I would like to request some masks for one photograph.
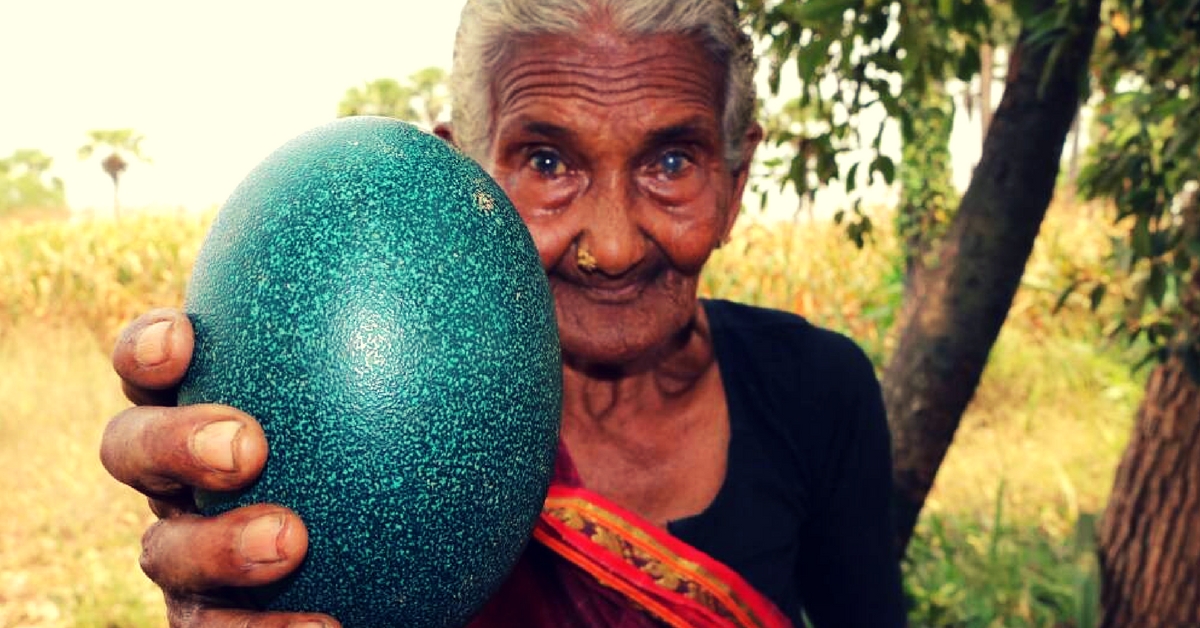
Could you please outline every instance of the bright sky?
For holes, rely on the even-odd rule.
[[[219,204],[263,157],[295,135],[335,117],[337,105],[348,88],[382,77],[402,78],[426,66],[449,67],[460,2],[440,0],[343,0],[315,3],[256,0],[188,3],[145,0],[0,0],[0,157],[18,148],[36,148],[54,157],[53,173],[64,180],[70,205],[75,209],[111,210],[112,185],[96,159],[81,163],[76,154],[90,129],[133,128],[145,136],[143,147],[152,164],[133,163],[120,180],[123,207],[206,207]]]

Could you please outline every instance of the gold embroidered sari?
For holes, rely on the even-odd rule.
[[[570,626],[620,628],[667,626],[678,628],[791,628],[791,622],[767,599],[727,567],[631,512],[582,487],[565,451],[561,446],[556,474],[531,542],[515,572],[471,628],[560,627]]]

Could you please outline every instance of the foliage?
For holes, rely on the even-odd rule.
[[[430,129],[447,115],[449,110],[449,98],[446,72],[439,67],[428,67],[411,74],[404,83],[390,78],[377,79],[358,87],[352,87],[347,91],[338,107],[338,116],[375,115],[395,118],[411,122]]]
[[[39,209],[65,210],[64,188],[61,179],[50,174],[52,158],[35,149],[17,149],[8,157],[0,159],[0,218],[14,215],[18,210]]]
[[[921,114],[913,122],[913,136],[907,139],[902,148],[902,158],[898,170],[902,192],[896,212],[895,231],[905,243],[905,269],[911,273],[916,265],[923,265],[923,258],[942,237],[958,204],[958,195],[952,180],[952,158],[949,148],[950,136],[953,128],[954,108],[953,101],[942,82],[936,82],[928,86],[923,95],[907,97],[913,101],[907,109]]]
[[[1064,537],[1030,525],[1008,521],[1000,503],[1005,491],[999,491],[993,520],[983,522],[972,516],[931,514],[925,517],[911,546],[905,572],[905,587],[911,603],[909,617],[912,627],[951,626],[958,628],[990,628],[1027,626],[1092,628],[1096,623],[1099,585],[1091,535],[1095,515],[1081,516],[1077,533]]]
[[[1097,106],[1098,135],[1081,174],[1079,186],[1081,194],[1112,199],[1117,207],[1116,218],[1123,231],[1115,247],[1111,268],[1095,276],[1080,272],[1072,289],[1086,290],[1095,304],[1112,295],[1124,304],[1124,312],[1111,324],[1110,332],[1134,341],[1145,340],[1149,348],[1141,363],[1163,360],[1174,351],[1181,355],[1195,379],[1200,382],[1200,299],[1196,274],[1200,258],[1200,156],[1200,65],[1200,4],[1192,0],[1113,0],[1105,43],[1094,69],[1102,99]],[[1132,276],[1126,284],[1114,284],[1109,276],[1113,271]]]
[[[794,109],[804,112],[808,119],[801,129],[785,128],[767,138],[772,144],[796,147],[784,176],[802,199],[811,199],[817,190],[839,180],[848,194],[853,194],[863,179],[872,184],[878,177],[890,185],[896,177],[897,165],[883,150],[884,136],[892,121],[897,123],[905,145],[920,139],[919,122],[925,118],[924,108],[911,105],[925,102],[926,90],[937,90],[950,78],[968,80],[979,72],[979,48],[991,35],[991,12],[984,0],[928,3],[901,3],[888,0],[747,0],[744,4],[753,30],[768,43],[764,55],[769,65],[769,86],[777,94],[785,71],[794,71],[801,83],[801,94]],[[859,243],[872,224],[858,197],[853,201],[850,235]],[[868,112],[883,112],[875,125],[864,124]],[[842,209],[839,220],[847,216]]]

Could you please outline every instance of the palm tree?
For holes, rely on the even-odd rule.
[[[93,130],[88,132],[89,141],[78,150],[80,160],[87,160],[99,151],[107,150],[108,154],[100,163],[103,170],[112,180],[114,186],[113,213],[115,218],[119,218],[119,178],[129,165],[127,158],[133,158],[147,163],[150,160],[141,154],[140,146],[143,136],[132,129],[108,129],[106,130]]]

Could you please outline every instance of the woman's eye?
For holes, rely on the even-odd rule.
[[[566,167],[561,157],[554,151],[546,149],[538,149],[529,155],[529,166],[542,175],[548,177],[556,177],[566,174]]]
[[[691,164],[691,160],[684,152],[677,150],[670,150],[660,154],[654,168],[668,177],[676,177],[683,173]]]

